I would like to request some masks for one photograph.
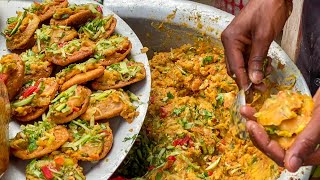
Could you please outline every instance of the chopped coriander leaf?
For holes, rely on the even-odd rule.
[[[213,56],[208,56],[202,59],[202,64],[205,64],[203,65],[208,64],[209,64],[213,62]]]
[[[168,91],[167,96],[169,99],[173,99],[174,97],[174,95],[169,92]]]
[[[224,97],[222,93],[219,93],[216,98],[216,101],[219,103],[217,104],[221,104],[220,105],[224,103]]]
[[[173,114],[178,116],[180,114],[186,109],[186,106],[182,106],[181,108],[176,108],[173,110]]]

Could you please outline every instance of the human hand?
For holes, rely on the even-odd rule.
[[[254,145],[279,165],[285,167],[288,171],[294,172],[298,170],[301,166],[306,165],[320,165],[320,150],[315,149],[320,142],[320,88],[316,94],[313,98],[315,105],[313,112],[313,115],[309,123],[306,127],[296,138],[294,142],[290,148],[286,151],[275,141],[270,139],[268,135],[262,126],[255,121],[255,117],[253,116],[255,112],[254,108],[249,106],[245,106],[241,108],[241,113],[247,120],[247,129],[249,133],[251,139]]]
[[[291,6],[289,5],[287,0],[270,0],[266,1],[262,0],[250,0],[248,4],[243,9],[238,16],[237,15],[230,24],[223,32],[221,36],[225,51],[228,74],[234,78],[240,88],[247,89],[251,81],[255,85],[260,84],[266,75],[271,72],[271,58],[266,58],[269,47],[274,38],[280,33],[289,15],[289,11],[291,11]]]

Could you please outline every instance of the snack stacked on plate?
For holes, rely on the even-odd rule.
[[[111,149],[113,141],[112,131],[107,120],[114,117],[121,116],[130,124],[138,114],[132,101],[137,101],[137,97],[132,93],[122,89],[145,78],[146,74],[143,64],[126,58],[133,46],[127,37],[114,33],[117,21],[113,15],[103,15],[101,7],[94,4],[84,4],[80,5],[70,4],[65,0],[46,0],[40,4],[36,2],[22,12],[17,12],[17,16],[8,18],[6,27],[3,33],[6,38],[7,48],[13,52],[0,58],[0,80],[4,81],[7,86],[11,102],[11,111],[13,119],[22,123],[20,132],[10,141],[11,153],[18,158],[25,160],[33,159],[27,167],[26,174],[27,179],[85,179],[81,167],[77,165],[77,161],[95,161],[103,159]]]

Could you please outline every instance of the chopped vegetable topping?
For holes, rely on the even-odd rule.
[[[19,13],[18,17],[12,17],[7,20],[8,26],[4,31],[4,35],[5,34],[10,37],[11,36],[17,33],[19,29],[19,28],[21,25],[23,20],[26,16],[27,15],[27,11],[23,11],[25,12],[20,13],[22,12]],[[11,26],[14,24],[15,24],[15,26]]]
[[[106,132],[104,131],[108,128],[103,124],[90,125],[89,122],[78,119],[79,120],[73,120],[69,125],[70,130],[74,139],[73,140],[72,142],[67,142],[62,146],[63,150],[67,153],[71,153],[67,151],[77,151],[79,150],[87,144],[96,144],[91,147],[96,147],[97,144],[99,144],[98,146],[101,147],[103,146],[104,140],[103,140],[105,136],[107,136]]]
[[[108,29],[105,28],[109,28],[111,21],[113,17],[114,16],[110,15],[108,16],[101,18],[103,19],[97,18],[92,21],[88,22],[83,26],[79,29],[79,33],[85,33],[90,39],[95,40],[99,38],[104,32],[108,30]]]
[[[82,40],[78,39],[74,39],[74,40],[67,42],[69,43],[63,44],[61,46],[56,43],[53,43],[50,47],[46,48],[46,52],[48,53],[52,53],[54,55],[60,54],[63,58],[67,58],[65,57],[68,56],[72,55],[75,51],[79,51],[81,47]]]
[[[52,133],[54,132],[48,133],[51,129],[55,127],[56,126],[52,123],[47,121],[38,121],[40,122],[35,122],[34,125],[30,124],[26,125],[21,125],[20,129],[23,131],[19,132],[15,138],[11,140],[11,147],[14,147],[18,149],[26,149],[30,152],[32,152],[38,148],[40,144],[40,146],[50,146],[50,145],[55,139],[54,135]]]

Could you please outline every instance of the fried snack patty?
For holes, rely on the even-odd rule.
[[[50,25],[63,25],[72,26],[76,27],[84,24],[90,20],[91,19],[93,19],[97,17],[101,17],[102,15],[100,10],[101,10],[100,6],[93,4],[86,4],[84,5],[73,5],[66,8],[61,8],[56,10],[50,22]]]
[[[25,71],[25,67],[24,63],[17,54],[9,54],[3,56],[0,61],[0,80],[4,81],[7,87],[8,91],[9,99],[12,100],[16,95],[19,91],[23,84],[23,82]]]
[[[51,101],[55,96],[56,93],[58,89],[58,84],[55,79],[56,78],[42,78],[37,81],[33,81],[27,84],[22,89],[24,90],[17,97],[15,101],[11,104],[12,110],[12,114],[14,117],[16,119],[24,122],[34,120],[42,115],[48,108]]]
[[[43,24],[41,28],[36,30],[35,35],[36,43],[32,50],[35,52],[45,51],[47,47],[48,48],[51,45],[55,43],[61,46],[62,45],[66,42],[70,41],[77,37],[78,35],[77,31],[72,27],[68,26],[61,26],[57,25],[55,26],[51,26],[45,25]]]
[[[105,90],[107,91],[93,93],[90,98],[90,103],[88,108],[84,114],[82,114],[80,118],[84,120],[89,121],[90,121],[92,117],[95,120],[99,120],[108,119],[113,117],[120,116],[124,118],[127,122],[131,123],[133,120],[133,118],[137,116],[139,112],[136,112],[135,107],[131,102],[129,97],[124,91],[120,89],[118,90]]]
[[[57,126],[49,122],[42,121],[32,125],[30,124],[25,126],[21,126],[22,131],[17,134],[15,138],[10,140],[10,150],[13,155],[19,158],[24,160],[36,158],[41,157],[50,153],[58,149],[68,140],[69,136],[68,132],[66,128],[62,126]]]
[[[113,17],[113,15],[111,15],[101,18],[97,18],[92,21],[88,22],[83,26],[79,29],[79,36],[82,38],[89,38],[89,39],[94,41],[107,38],[114,32],[117,22],[116,18]]]
[[[114,63],[120,62],[121,61],[130,53],[132,46],[132,45],[128,38],[117,35],[113,35],[107,39],[103,39],[98,41],[95,48],[95,57],[99,59],[100,59],[100,63],[105,66],[108,66]]]
[[[77,180],[85,180],[85,177],[83,173],[83,168],[78,165],[78,161],[76,159],[72,158],[65,154],[58,152],[60,151],[54,151],[56,152],[52,152],[49,156],[44,157],[40,159],[35,159],[33,160],[27,165],[26,170],[26,180],[42,180],[53,179],[53,177],[60,178],[60,179]]]
[[[288,149],[291,145],[296,137],[307,125],[311,118],[314,105],[312,97],[288,90],[280,91],[277,95],[273,95],[265,101],[260,110],[254,115],[257,119],[257,122],[264,126],[271,138],[277,140],[284,149]]]
[[[132,84],[142,80],[146,77],[146,72],[143,63],[126,60],[125,61],[107,66],[102,76],[93,81],[91,85],[93,89],[98,90],[118,89]]]
[[[40,20],[38,16],[32,13],[30,13],[26,11],[22,12],[18,12],[18,16],[16,17],[12,17],[7,20],[8,24],[6,30],[5,28],[4,33],[6,37],[6,44],[7,48],[11,50],[20,49],[25,49],[29,47],[32,47],[34,43],[34,39],[33,37],[34,33],[38,27]]]
[[[88,57],[93,54],[94,50],[94,44],[90,41],[88,40],[76,39],[62,44],[53,43],[50,47],[46,49],[46,55],[49,61],[57,65],[62,66],[66,66],[70,64],[84,59]]]
[[[56,9],[66,7],[68,6],[68,1],[66,0],[44,0],[44,1],[40,3],[36,2],[33,3],[30,8],[27,9],[27,12],[28,11],[35,14],[40,18],[40,22],[42,22],[51,18],[53,15]]]
[[[40,79],[41,78],[46,78],[50,76],[53,68],[52,63],[46,60],[45,55],[44,53],[36,53],[31,50],[27,50],[27,51],[21,54],[20,56],[23,61],[24,61],[25,65],[25,74],[23,82],[24,84],[30,81],[36,81]]]
[[[89,100],[91,93],[90,89],[87,88],[83,86],[77,85],[75,85],[62,92],[52,101],[50,106],[49,107],[49,111],[47,115],[47,119],[56,123],[57,124],[61,124],[69,122],[78,117],[85,112],[89,104]]]
[[[60,91],[63,91],[76,84],[82,84],[94,79],[97,78],[103,74],[104,68],[104,67],[99,64],[97,59],[92,58],[87,61],[83,63],[77,64],[72,64],[55,75],[60,86]]]
[[[69,141],[65,143],[62,147],[62,151],[67,154],[76,159],[84,161],[96,161],[102,159],[107,155],[111,148],[113,143],[113,138],[112,131],[110,127],[108,122],[99,124],[91,125],[90,126],[88,122],[80,120],[73,120],[69,125]],[[81,145],[77,142],[83,142]],[[85,132],[84,130],[85,127]]]

